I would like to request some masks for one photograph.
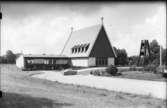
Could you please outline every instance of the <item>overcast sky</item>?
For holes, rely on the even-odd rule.
[[[139,55],[140,43],[142,39],[147,39],[150,41],[156,39],[159,43],[165,47],[166,37],[166,7],[165,3],[161,2],[147,2],[135,3],[126,2],[128,3],[120,2],[107,2],[101,3],[103,2],[85,3],[81,2],[75,3],[54,2],[50,3],[34,3],[36,2],[28,3],[21,3],[17,2],[15,3],[2,3],[2,10],[3,16],[1,28],[1,53],[4,54],[7,50],[11,50],[15,53],[21,52],[21,50],[26,54],[40,54],[44,53],[49,54],[59,54],[63,47],[65,42],[69,36],[71,26],[75,30],[89,26],[95,25],[101,23],[100,19],[103,15],[104,19],[104,25],[109,38],[112,45],[118,48],[125,48],[129,56],[134,55]]]

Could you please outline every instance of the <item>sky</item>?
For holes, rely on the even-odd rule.
[[[23,52],[25,54],[60,54],[66,41],[69,36],[71,31],[71,27],[73,27],[75,32],[75,30],[90,26],[96,25],[101,23],[101,17],[104,17],[104,26],[110,40],[111,44],[117,48],[126,50],[129,57],[130,56],[135,55],[139,55],[141,40],[146,39],[150,42],[155,39],[164,47],[166,47],[166,4],[163,2],[100,2],[65,2],[29,2],[17,2],[13,3],[6,2],[1,3],[3,18],[1,22],[1,55],[5,54],[7,50],[11,50],[15,53]]]

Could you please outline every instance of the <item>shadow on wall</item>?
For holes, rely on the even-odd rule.
[[[0,108],[62,108],[64,106],[72,106],[72,104],[68,103],[59,103],[49,99],[43,98],[33,97],[26,95],[11,93],[4,93],[3,91],[3,96],[4,97],[0,98]]]

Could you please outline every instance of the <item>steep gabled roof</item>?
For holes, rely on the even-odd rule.
[[[62,52],[63,55],[67,55],[69,57],[89,57],[91,51],[98,36],[103,26],[102,24],[97,24],[99,25],[96,25],[82,29],[75,31],[72,32],[68,40],[67,39],[67,43],[66,43]],[[82,46],[81,47],[85,45],[89,46],[88,47],[88,49],[84,52],[85,51],[78,53],[71,53],[73,52],[72,48],[78,47]],[[115,53],[114,51],[114,55],[116,56]],[[111,44],[110,45],[112,48]]]
[[[96,36],[97,37],[100,30],[102,26],[103,25],[98,24],[100,25],[97,25],[89,27],[75,31],[73,31],[70,37],[70,38],[65,46],[64,51],[61,53],[64,55],[66,55],[70,57],[88,57],[93,45],[95,40],[96,40]],[[83,45],[85,44],[89,44],[89,47],[86,52],[80,53],[73,53],[71,52],[71,48],[75,47],[73,46]]]
[[[114,51],[109,39],[105,30],[104,26],[103,25],[96,39],[92,49],[91,50],[89,57],[114,57],[115,59],[116,56],[115,51]]]

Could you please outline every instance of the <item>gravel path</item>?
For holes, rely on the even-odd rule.
[[[58,72],[48,71],[42,71],[45,73],[41,74],[33,75],[33,77],[36,77],[41,79],[45,79],[53,81],[57,81],[63,83],[71,84],[82,85],[90,87],[98,88],[103,89],[114,91],[129,93],[141,95],[146,95],[151,96],[156,98],[165,99],[166,99],[166,82],[151,81],[139,80],[131,79],[127,79],[108,77],[103,77],[88,75],[75,75],[65,76]]]

